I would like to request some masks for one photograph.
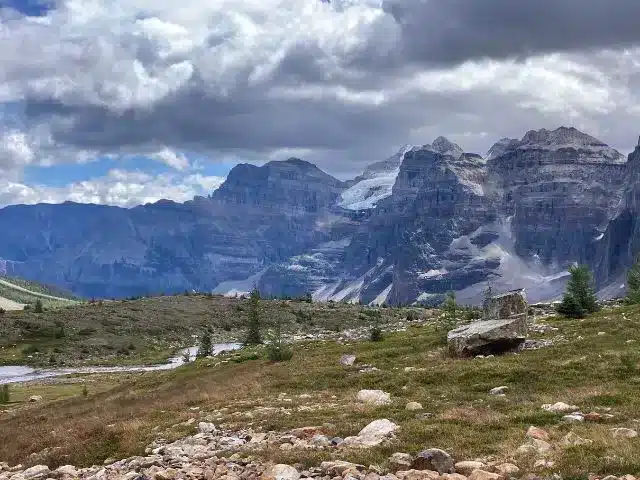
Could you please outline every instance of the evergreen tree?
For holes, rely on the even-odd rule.
[[[37,313],[43,313],[44,310],[42,301],[39,299],[37,299],[34,306],[34,312]]]
[[[255,289],[251,292],[247,326],[247,335],[245,341],[245,345],[257,345],[263,343],[261,333],[260,310],[260,294],[257,288],[253,288]]]
[[[627,295],[625,301],[629,304],[640,304],[640,257],[638,257],[635,264],[631,267],[627,275]]]
[[[278,362],[290,360],[292,358],[293,354],[292,350],[288,347],[284,338],[284,326],[285,321],[282,316],[278,316],[276,319],[273,330],[269,332],[268,344],[267,349],[268,358],[273,361]]]
[[[10,400],[10,396],[9,385],[5,384],[0,391],[0,404],[8,404]]]
[[[558,312],[565,316],[573,318],[581,318],[588,314],[596,312],[599,308],[595,291],[593,276],[587,265],[579,265],[568,268],[571,275],[562,303],[558,307]]]
[[[446,326],[447,328],[451,327],[452,328],[456,325],[457,321],[458,311],[458,307],[455,294],[453,291],[447,293],[445,301],[443,303],[442,308],[445,314]]]
[[[202,358],[210,356],[212,351],[212,341],[210,332],[207,329],[201,338],[198,350],[196,355],[198,358]]]

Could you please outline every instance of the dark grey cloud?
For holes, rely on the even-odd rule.
[[[440,135],[448,136],[467,150],[482,153],[501,136],[520,137],[529,129],[572,124],[615,146],[625,147],[635,141],[640,83],[637,72],[640,49],[623,52],[620,47],[636,44],[640,30],[630,27],[640,11],[640,1],[538,1],[458,0],[386,2],[382,12],[373,0],[365,0],[355,7],[347,0],[309,12],[296,0],[247,0],[238,3],[232,19],[213,2],[187,18],[174,1],[158,0],[158,17],[141,24],[135,10],[146,11],[149,0],[119,0],[128,9],[106,9],[77,0],[75,9],[87,9],[84,15],[52,17],[51,24],[10,23],[12,34],[0,41],[0,103],[4,88],[24,105],[24,114],[8,162],[0,149],[0,170],[3,163],[13,169],[44,154],[53,162],[74,158],[69,152],[89,152],[93,155],[155,152],[162,148],[206,154],[212,160],[228,154],[251,162],[284,157],[294,151],[332,173],[345,177],[359,174],[367,164],[384,159],[403,143],[427,144]],[[565,52],[558,58],[540,56],[550,52]],[[486,57],[500,61],[483,62]]]
[[[640,31],[637,20],[640,16],[640,2],[635,0],[415,0],[385,0],[384,9],[401,25],[404,53],[408,58],[431,64],[455,64],[469,60],[484,58],[500,59],[510,57],[526,57],[543,53],[575,51],[586,51],[594,49],[630,47],[640,43]]]

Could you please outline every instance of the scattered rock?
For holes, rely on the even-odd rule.
[[[265,480],[299,480],[301,476],[297,469],[291,466],[284,464],[277,464],[271,468],[267,474],[262,478]]]
[[[379,445],[386,440],[392,438],[394,433],[399,427],[394,423],[386,419],[380,419],[372,422],[362,429],[356,437],[346,437],[340,446],[350,447],[367,448]]]
[[[357,401],[362,403],[379,406],[386,405],[391,403],[391,399],[390,394],[385,392],[381,390],[360,390],[357,395]]]
[[[56,469],[56,472],[60,475],[64,475],[73,477],[77,477],[78,473],[76,467],[75,467],[71,465],[65,465]]]
[[[580,423],[585,421],[584,416],[580,414],[575,413],[573,414],[566,415],[562,417],[562,420],[568,423]]]
[[[326,461],[321,463],[320,469],[324,474],[333,476],[336,475],[342,475],[345,471],[350,470],[354,470],[359,471],[364,470],[365,467],[362,465],[356,464],[349,462],[337,460],[338,461]]]
[[[508,389],[510,387],[506,386],[498,386],[500,387],[496,387],[490,390],[489,394],[492,395],[504,395]]]
[[[580,437],[574,433],[571,432],[564,436],[560,443],[563,447],[568,448],[579,446],[584,446],[593,444],[593,441],[589,439],[585,439]]]
[[[33,402],[39,402],[43,400],[43,397],[39,395],[34,395],[29,398],[29,402],[35,403]]]
[[[543,440],[533,438],[529,438],[527,442],[519,447],[516,452],[519,454],[544,456],[549,454],[552,452],[552,448],[551,444]]]
[[[419,470],[434,470],[441,474],[448,473],[454,473],[454,469],[455,467],[453,458],[446,452],[440,449],[432,448],[420,452],[412,462],[412,469]]]
[[[499,464],[494,467],[496,472],[505,477],[514,476],[512,475],[517,475],[520,471],[519,467],[511,463],[505,463],[503,464]]]
[[[440,476],[437,472],[429,470],[418,470],[413,469],[406,471],[400,471],[395,474],[399,480],[440,480]]]
[[[498,474],[485,471],[480,469],[477,469],[472,472],[468,478],[470,480],[500,480],[501,476]]]
[[[393,454],[389,459],[389,463],[393,466],[400,468],[406,468],[411,466],[413,458],[410,454],[397,452]]]
[[[474,470],[480,470],[486,468],[486,466],[484,463],[476,461],[463,461],[455,463],[455,471],[466,476],[470,475]]]
[[[556,413],[566,413],[578,411],[579,407],[573,405],[569,405],[563,402],[558,402],[554,404],[546,404],[542,405],[542,409],[549,412]]]
[[[454,329],[448,333],[447,340],[451,353],[460,357],[494,354],[517,350],[525,342],[527,334],[527,325],[525,316],[509,319],[479,321]]]
[[[211,434],[216,433],[217,429],[214,424],[205,422],[200,422],[198,425],[198,431],[201,433]]]
[[[584,419],[587,421],[592,422],[596,422],[600,421],[604,418],[603,417],[600,413],[595,412],[591,412],[584,415]]]
[[[415,411],[422,410],[423,408],[422,404],[421,404],[417,402],[409,402],[408,404],[407,402],[405,409],[411,411]]]
[[[27,480],[34,479],[38,479],[46,477],[49,475],[50,471],[49,467],[45,465],[36,465],[22,472],[22,477]]]
[[[356,360],[356,355],[343,355],[340,360],[340,364],[344,366],[353,366]]]
[[[627,428],[614,428],[612,429],[611,429],[613,436],[617,438],[634,438],[638,436],[638,432],[635,430]]]
[[[529,438],[547,441],[549,440],[549,434],[544,430],[534,426],[530,426],[528,430],[527,431],[526,436]]]

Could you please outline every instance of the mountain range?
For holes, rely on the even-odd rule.
[[[301,159],[269,162],[261,166],[241,164],[234,167],[221,187],[208,195],[182,204],[166,200],[129,209],[108,206],[71,203],[8,206],[0,210],[0,273],[56,285],[86,297],[120,297],[194,290],[230,294],[245,292],[255,285],[267,296],[296,296],[311,293],[315,300],[357,301],[376,304],[439,303],[447,291],[454,290],[463,303],[478,303],[487,284],[500,291],[526,287],[530,301],[555,299],[562,292],[571,263],[587,263],[593,270],[602,297],[621,294],[625,275],[640,245],[640,145],[627,157],[597,139],[573,128],[561,127],[555,130],[528,131],[521,139],[501,139],[483,156],[466,152],[443,136],[424,146],[406,146],[386,160],[374,163],[355,179],[344,183]]]

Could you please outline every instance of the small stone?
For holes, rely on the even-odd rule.
[[[437,472],[429,470],[418,470],[413,469],[406,471],[400,471],[395,474],[399,480],[440,480],[440,476]]]
[[[572,414],[566,415],[562,417],[562,420],[568,423],[579,423],[584,422],[584,416],[580,414],[574,414],[576,413]]]
[[[501,386],[491,389],[489,392],[490,395],[494,395],[496,396],[505,394],[509,387],[507,386]]]
[[[544,456],[552,452],[552,446],[547,441],[531,438],[524,444],[517,449],[516,453],[521,454],[532,455],[540,455]]]
[[[34,402],[39,402],[43,400],[43,397],[39,395],[34,395],[29,398],[29,402],[36,403]]]
[[[598,336],[602,336],[606,335],[606,332],[601,331],[597,333]]]
[[[580,408],[573,405],[569,405],[563,402],[558,402],[554,404],[546,404],[542,405],[542,409],[554,413],[567,413],[576,411]]]
[[[372,422],[362,429],[357,436],[345,438],[341,445],[344,447],[369,448],[380,444],[387,439],[392,437],[394,432],[400,427],[387,419],[380,419]]]
[[[446,473],[441,476],[441,480],[467,480],[467,477],[463,475],[456,473]]]
[[[468,478],[470,480],[500,480],[500,477],[501,478],[499,474],[493,473],[478,469],[475,469]]]
[[[548,460],[540,459],[534,462],[533,468],[536,470],[549,469],[554,467],[555,463],[555,462]]]
[[[337,460],[338,461],[326,461],[322,462],[320,466],[320,470],[325,474],[330,475],[341,475],[347,470],[365,470],[363,465],[356,464],[349,462]]]
[[[79,475],[78,474],[76,467],[71,465],[65,465],[57,468],[56,471],[58,474],[63,475],[75,477]]]
[[[49,467],[45,465],[36,465],[26,470],[22,473],[22,477],[27,480],[32,479],[37,479],[42,478],[49,475],[50,471]]]
[[[354,355],[343,355],[340,360],[340,364],[344,366],[353,366],[356,360],[356,356]]]
[[[126,473],[124,476],[122,476],[120,480],[133,480],[144,477],[139,473],[134,471]]]
[[[613,475],[608,475],[604,477],[600,480],[618,480],[618,477],[617,477]]]
[[[407,402],[405,409],[409,411],[415,411],[422,410],[423,408],[422,404],[421,404],[417,402],[409,402],[408,404]]]
[[[561,445],[568,448],[579,446],[592,445],[593,441],[589,439],[585,439],[580,437],[574,433],[571,432],[565,435],[561,441]]]
[[[484,463],[476,461],[463,461],[455,463],[455,468],[456,472],[467,476],[471,474],[475,470],[480,470],[487,467]]]
[[[627,428],[614,428],[612,429],[611,429],[613,436],[617,438],[628,438],[628,439],[637,437],[639,433],[635,430]]]
[[[398,452],[392,455],[389,459],[389,463],[397,467],[402,468],[410,467],[413,460],[413,458],[410,454]]]
[[[601,421],[603,417],[600,413],[595,412],[591,412],[584,415],[584,419],[587,421],[592,422],[596,422]]]
[[[508,477],[508,476],[517,475],[520,471],[519,467],[513,464],[509,463],[505,463],[503,464],[499,464],[494,467],[497,472],[498,473],[503,476]]]
[[[263,478],[266,480],[299,480],[301,476],[297,469],[289,465],[283,464],[278,464],[273,466]]]
[[[216,427],[213,423],[201,422],[198,425],[198,431],[201,433],[209,434],[213,434],[217,432],[217,428]]]
[[[549,440],[549,434],[544,430],[534,426],[530,426],[528,430],[527,431],[526,436],[529,438],[547,441]]]
[[[379,406],[383,405],[387,405],[391,403],[390,394],[381,390],[360,390],[357,395],[357,401],[366,404]]]
[[[428,449],[423,451],[418,454],[412,463],[412,469],[419,470],[434,470],[441,474],[448,473],[454,473],[454,460],[448,453],[442,450],[433,448],[434,449]]]

